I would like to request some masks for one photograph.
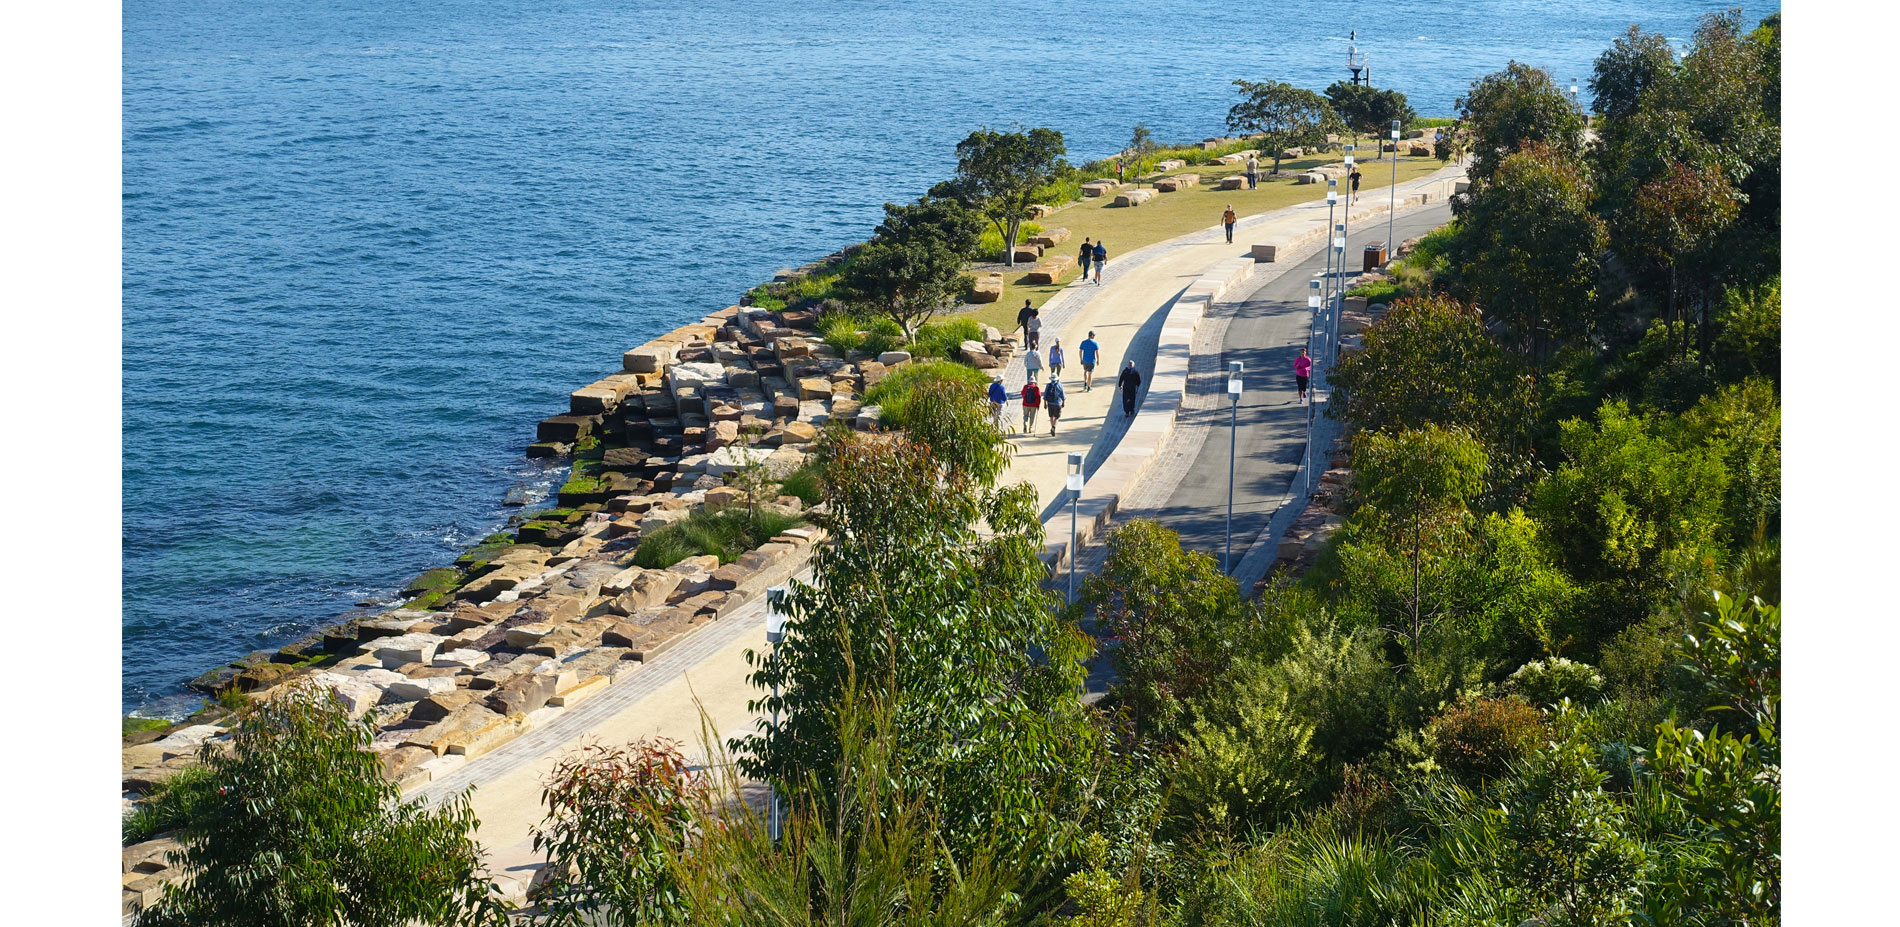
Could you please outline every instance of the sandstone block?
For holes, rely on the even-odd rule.
[[[411,633],[377,640],[365,647],[388,669],[410,663],[427,664],[431,662],[444,638],[436,635]]]
[[[452,689],[447,691],[431,694],[419,700],[408,716],[410,720],[432,723],[443,720],[478,699],[478,694],[467,690]]]
[[[718,449],[708,456],[705,469],[707,475],[715,477],[724,477],[731,473],[756,463],[761,463],[770,456],[771,452],[768,448],[739,445],[730,445]]]
[[[1161,192],[1177,192],[1199,184],[1200,175],[1195,173],[1186,173],[1158,179],[1154,183],[1154,190]],[[1121,205],[1119,196],[1116,205]]]
[[[1155,169],[1163,172],[1171,170],[1175,170],[1186,166],[1186,161],[1182,159],[1167,159],[1161,161],[1156,164]]]
[[[1000,366],[1000,362],[986,351],[981,349],[981,344],[973,342],[963,342],[966,346],[959,349],[958,356],[963,362],[979,369],[992,369]],[[977,348],[966,347],[972,344],[976,344]]]
[[[1138,206],[1152,199],[1156,195],[1155,190],[1137,189],[1127,191],[1117,194],[1112,205],[1119,207],[1129,207]]]
[[[614,611],[623,615],[630,614],[642,608],[664,604],[666,600],[680,585],[684,578],[684,574],[668,570],[641,570],[629,583],[626,591],[614,600]]]
[[[1099,179],[1081,185],[1080,189],[1084,197],[1092,198],[1108,195],[1119,187],[1120,183],[1112,179]]]
[[[629,372],[640,373],[660,373],[676,361],[680,344],[665,342],[655,342],[626,351],[623,355],[623,369]]]
[[[1246,179],[1244,175],[1233,175],[1221,179],[1219,190],[1239,190],[1246,189]]]
[[[1072,237],[1072,233],[1067,228],[1056,228],[1046,230],[1039,234],[1028,239],[1028,243],[1047,248],[1060,244]]]
[[[1003,275],[999,272],[993,272],[975,278],[970,296],[970,301],[976,303],[983,303],[994,302],[1000,299],[1004,286]]]
[[[1027,242],[1017,243],[1012,252],[1012,260],[1016,262],[1032,262],[1040,259],[1043,252],[1043,246]]]
[[[549,700],[549,704],[560,707],[570,707],[589,697],[604,691],[612,682],[611,678],[605,675],[596,675],[580,681],[564,690],[556,692]]]
[[[829,380],[817,377],[808,377],[798,381],[798,397],[800,401],[821,400],[830,398],[832,394],[832,386]]]
[[[405,677],[400,681],[390,683],[384,690],[386,700],[407,701],[415,701],[436,695],[454,692],[457,687],[453,677],[433,677],[425,678]]]
[[[1031,285],[1044,285],[1053,284],[1075,264],[1075,256],[1066,254],[1060,254],[1054,257],[1046,259],[1036,265],[1022,279],[1023,283]],[[1150,191],[1133,191],[1146,193]]]
[[[484,703],[490,710],[505,716],[524,715],[545,705],[548,699],[556,693],[557,675],[550,673],[532,673],[512,680],[489,695]]]

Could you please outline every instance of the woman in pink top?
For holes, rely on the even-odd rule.
[[[1296,377],[1300,402],[1306,401],[1311,372],[1312,364],[1307,348],[1302,347],[1300,354],[1294,364],[1294,370]]]

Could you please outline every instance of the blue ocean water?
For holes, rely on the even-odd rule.
[[[504,492],[557,475],[521,457],[538,419],[564,410],[568,391],[617,368],[621,350],[735,301],[753,282],[868,235],[885,201],[914,198],[953,169],[953,145],[977,125],[1047,125],[1065,132],[1074,161],[1112,153],[1141,121],[1166,141],[1220,135],[1234,77],[1283,79],[1318,89],[1343,76],[1348,30],[1356,29],[1376,84],[1404,90],[1421,113],[1447,115],[1469,80],[1515,59],[1551,68],[1562,82],[1587,77],[1592,59],[1631,22],[1685,41],[1700,14],[1729,6],[1728,0],[1394,2],[1371,7],[1293,0],[1276,4],[1092,2],[604,2],[128,0],[123,9],[123,704],[176,709],[183,679],[248,651],[279,644],[349,614],[502,525]]]

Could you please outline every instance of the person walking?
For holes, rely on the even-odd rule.
[[[1081,270],[1081,281],[1087,282],[1089,275],[1091,262],[1093,258],[1093,246],[1090,240],[1086,236],[1078,253],[1078,260]]]
[[[1021,389],[1021,399],[1023,411],[1023,426],[1022,430],[1025,435],[1033,435],[1035,429],[1037,413],[1043,403],[1043,397],[1042,392],[1033,374]]]
[[[1258,177],[1258,161],[1256,155],[1250,154],[1247,160],[1246,180],[1247,178],[1248,189],[1256,189]]]
[[[988,391],[988,398],[992,406],[992,420],[994,425],[999,432],[1003,430],[1003,419],[1005,406],[1009,397],[1001,376],[994,376]]]
[[[1129,360],[1119,377],[1118,382],[1122,392],[1122,404],[1125,416],[1132,417],[1135,411],[1137,394],[1142,380],[1141,376],[1136,369],[1134,361]]]
[[[1123,182],[1124,176],[1125,163],[1123,159],[1118,158],[1116,162],[1116,177],[1118,183]]]
[[[1043,359],[1038,349],[1033,344],[1024,355],[1024,364],[1027,376],[1030,381],[1036,381],[1043,366]]]
[[[1354,167],[1350,175],[1351,198],[1356,200],[1359,190],[1362,176],[1357,167]]]
[[[1231,244],[1234,239],[1234,230],[1237,220],[1237,216],[1230,203],[1226,208],[1222,216],[1222,222],[1225,228],[1227,243]]]
[[[1039,310],[1033,310],[1027,321],[1026,343],[1029,348],[1034,349],[1039,347],[1041,327],[1041,323]]]
[[[1302,347],[1299,355],[1294,362],[1294,369],[1298,393],[1298,401],[1304,403],[1307,398],[1312,366],[1312,361],[1306,347]]]
[[[1048,415],[1050,436],[1054,436],[1066,401],[1066,392],[1058,377],[1052,376],[1043,391],[1042,399]]]
[[[1018,316],[1018,329],[1024,333],[1025,343],[1027,343],[1027,332],[1029,319],[1038,312],[1031,304],[1029,299],[1025,299],[1024,305],[1019,309]]]
[[[1092,253],[1095,266],[1095,284],[1100,285],[1103,270],[1105,266],[1108,255],[1104,242],[1097,240]]]
[[[1096,341],[1094,332],[1090,330],[1085,340],[1079,346],[1085,392],[1092,391],[1092,372],[1096,364],[1100,345]]]
[[[1060,338],[1052,339],[1052,344],[1047,356],[1048,366],[1052,376],[1059,378],[1065,365],[1065,352],[1060,343]]]

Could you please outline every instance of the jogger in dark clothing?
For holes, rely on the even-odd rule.
[[[1130,359],[1118,378],[1118,384],[1122,391],[1122,404],[1125,416],[1133,416],[1135,409],[1136,399],[1142,378],[1136,369],[1134,362]]]
[[[1086,237],[1078,253],[1078,259],[1081,270],[1081,280],[1086,282],[1089,276],[1090,266],[1093,256],[1093,243]]]

